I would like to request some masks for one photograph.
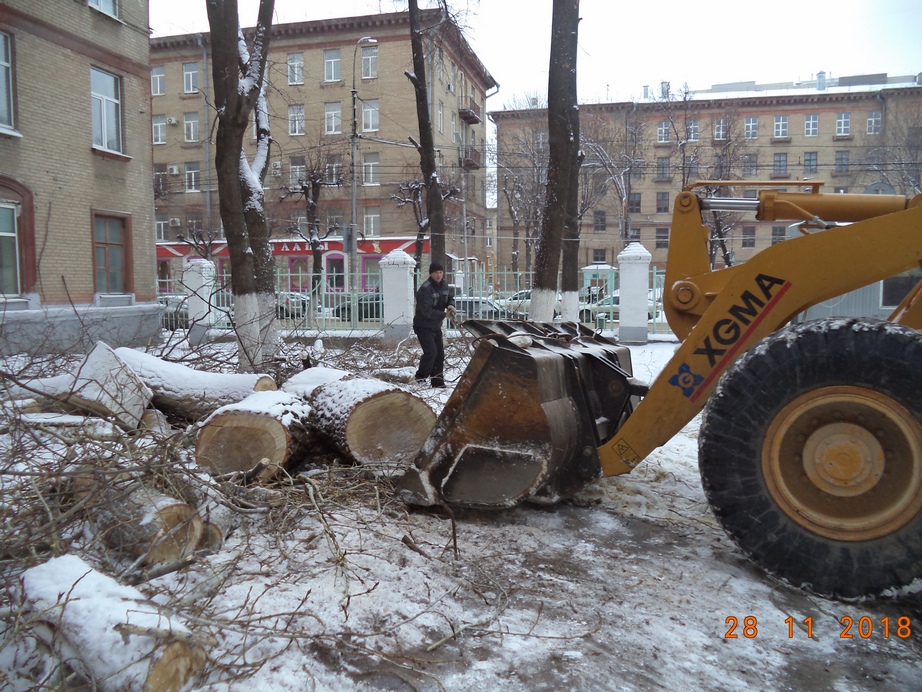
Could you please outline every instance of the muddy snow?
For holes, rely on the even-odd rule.
[[[135,586],[141,593],[203,639],[211,641],[206,668],[191,690],[752,690],[905,690],[922,688],[922,599],[914,594],[872,603],[845,603],[821,599],[771,579],[744,558],[718,526],[706,503],[697,470],[697,419],[629,475],[596,482],[573,501],[553,508],[526,506],[499,512],[458,511],[453,515],[409,510],[391,497],[400,468],[351,468],[326,457],[304,467],[282,491],[285,502],[243,507],[239,525],[218,552],[198,555],[190,567]],[[7,593],[0,680],[7,689],[33,689],[57,678],[46,647],[29,634],[28,615],[19,609],[16,593]],[[407,346],[399,353],[353,348],[345,355],[329,348],[320,360],[325,365],[351,371],[359,351],[367,358],[363,368],[410,366],[417,354]],[[653,380],[677,346],[659,341],[631,348],[637,378]],[[120,565],[93,548],[92,531],[84,525],[62,541],[102,573],[118,574]],[[439,411],[451,390],[413,389]],[[449,352],[450,380],[456,379],[466,362],[463,348]],[[187,460],[188,440],[178,431],[176,464]],[[17,448],[6,438],[4,456]],[[67,592],[65,573],[58,591]]]

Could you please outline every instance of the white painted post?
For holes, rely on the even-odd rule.
[[[617,258],[620,267],[619,278],[620,313],[618,340],[627,343],[646,343],[648,339],[648,310],[649,268],[653,257],[640,242],[632,242],[627,245]]]
[[[379,264],[382,273],[383,327],[382,338],[389,343],[397,343],[410,335],[415,307],[415,286],[414,277],[415,259],[402,250],[394,250],[382,259]]]
[[[216,285],[216,270],[213,262],[203,259],[194,259],[186,262],[183,274],[183,281],[187,294],[187,306],[189,322],[188,340],[194,347],[204,343],[207,332],[215,323],[215,314],[211,308],[210,299]]]

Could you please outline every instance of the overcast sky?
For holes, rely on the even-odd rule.
[[[643,86],[669,81],[675,90],[686,84],[694,90],[735,81],[780,82],[810,79],[822,70],[830,77],[875,73],[905,75],[922,73],[922,16],[918,0],[779,0],[753,5],[735,0],[676,1],[581,0],[578,69],[579,99],[584,102],[628,100],[642,96]],[[476,52],[501,88],[487,106],[497,111],[518,96],[546,93],[552,0],[451,0],[452,7],[465,12],[466,33]],[[395,0],[337,0],[333,2],[312,2],[308,0],[275,0],[277,23],[404,10],[407,3]],[[208,31],[205,0],[150,0],[150,22],[155,36]],[[238,0],[243,26],[255,25],[259,0]]]

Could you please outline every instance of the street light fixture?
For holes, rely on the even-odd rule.
[[[349,263],[347,270],[347,289],[352,293],[356,292],[358,281],[357,231],[357,149],[358,139],[357,116],[356,61],[359,46],[378,44],[377,40],[369,36],[364,36],[357,41],[354,50],[352,69],[352,119],[351,142],[352,178],[351,207],[351,222],[348,237],[346,241]],[[356,320],[357,306],[354,304],[351,312],[353,317],[353,324]]]

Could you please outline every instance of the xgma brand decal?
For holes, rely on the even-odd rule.
[[[754,280],[756,288],[742,292],[738,302],[728,309],[725,317],[718,319],[693,354],[707,357],[711,371],[705,376],[694,373],[686,362],[681,365],[677,374],[670,378],[669,383],[681,388],[684,395],[694,401],[724,369],[732,360],[747,338],[774,307],[791,286],[790,281],[760,273]]]

